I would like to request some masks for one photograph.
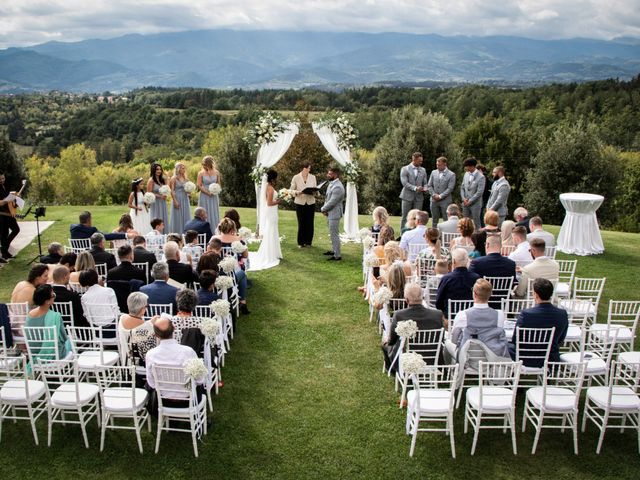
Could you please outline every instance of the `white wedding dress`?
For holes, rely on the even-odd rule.
[[[150,225],[150,217],[149,212],[143,201],[144,197],[143,193],[137,191],[137,203],[138,207],[142,207],[142,210],[130,209],[130,215],[132,219],[133,227],[139,234],[143,236],[150,232],[152,229]]]
[[[268,206],[265,200],[262,209],[260,225],[262,226],[261,231],[262,239],[258,252],[249,252],[249,271],[255,271],[268,269],[278,265],[282,256],[279,237],[278,220],[278,205]],[[274,189],[273,194],[273,202],[276,199],[277,193]]]

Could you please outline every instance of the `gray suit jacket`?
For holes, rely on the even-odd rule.
[[[472,173],[465,172],[460,189],[462,199],[469,199],[471,205],[475,204],[478,200],[482,201],[482,197],[484,190],[486,180],[483,174],[478,170]]]
[[[454,172],[450,171],[448,168],[443,171],[442,179],[440,179],[440,172],[436,169],[432,171],[428,181],[428,187],[429,193],[432,198],[435,194],[439,194],[442,197],[440,201],[446,201],[450,204],[451,197],[450,197],[455,187],[456,176]]]
[[[321,212],[327,212],[329,221],[330,220],[340,219],[343,215],[343,204],[345,197],[345,189],[339,178],[328,185],[326,193],[324,205],[321,208]]]
[[[490,195],[485,208],[496,211],[501,216],[507,217],[506,216],[508,212],[507,206],[507,202],[511,187],[505,177],[503,179],[494,182],[492,186]]]
[[[424,198],[424,193],[416,191],[416,187],[426,187],[428,178],[426,170],[422,167],[418,167],[418,173],[416,178],[414,171],[413,164],[410,164],[403,167],[400,172],[400,180],[403,187],[399,198],[406,201],[423,200]]]

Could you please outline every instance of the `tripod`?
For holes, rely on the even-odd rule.
[[[45,216],[46,212],[46,207],[36,207],[34,212],[34,216],[36,221],[37,234],[38,250],[38,255],[34,258],[28,263],[29,265],[37,261],[39,261],[42,256],[41,234],[39,226],[39,218]],[[29,213],[30,212],[26,212],[25,216]]]

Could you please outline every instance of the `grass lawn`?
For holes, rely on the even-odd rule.
[[[404,434],[405,410],[398,409],[392,381],[381,373],[380,339],[374,326],[368,322],[368,309],[355,290],[361,279],[360,262],[361,248],[354,244],[344,246],[342,262],[326,262],[321,253],[330,247],[324,217],[316,216],[315,247],[299,251],[295,244],[295,213],[280,211],[280,230],[286,237],[283,246],[284,260],[278,268],[249,274],[254,284],[249,292],[250,315],[241,317],[223,372],[224,386],[214,401],[213,427],[200,446],[200,459],[194,459],[188,434],[164,435],[158,456],[153,453],[155,434],[143,433],[144,455],[139,455],[132,432],[107,432],[105,452],[98,452],[99,430],[94,423],[89,430],[90,450],[84,448],[78,426],[54,427],[52,447],[46,448],[46,421],[39,421],[40,447],[34,446],[28,423],[3,423],[0,450],[2,478],[149,478],[161,475],[176,478],[293,479],[324,478],[491,478],[495,479],[550,478],[638,478],[640,467],[637,435],[608,431],[601,456],[595,455],[596,431],[591,425],[580,437],[580,456],[573,456],[571,433],[543,432],[536,456],[530,454],[533,437],[531,428],[518,436],[519,455],[512,456],[510,436],[498,431],[481,431],[476,456],[470,457],[471,434],[462,434],[463,407],[456,412],[457,460],[451,458],[448,438],[442,433],[419,434],[414,459],[408,456],[410,438]],[[603,231],[606,254],[596,257],[579,257],[577,276],[608,277],[599,317],[601,321],[609,298],[639,300],[640,235]],[[69,223],[75,222],[82,207],[50,207],[46,219],[58,221],[43,234],[43,244],[56,240],[66,243]],[[32,245],[7,266],[0,269],[0,299],[7,300],[15,283],[26,276],[26,260],[34,257],[37,247]],[[91,207],[95,225],[106,230],[112,228],[124,207]],[[255,211],[243,208],[240,213],[247,226],[254,227]],[[521,413],[523,401],[520,397],[517,408]],[[362,226],[371,222],[363,215]]]

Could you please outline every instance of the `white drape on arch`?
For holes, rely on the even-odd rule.
[[[294,138],[298,133],[299,129],[297,124],[292,123],[285,126],[285,131],[276,133],[276,141],[262,145],[258,151],[256,165],[262,167],[269,168],[276,164],[284,155],[288,150]],[[261,212],[265,212],[266,200],[266,176],[264,174],[260,185],[255,184],[256,194],[258,232],[262,231],[262,220]]]
[[[357,239],[359,228],[358,217],[358,203],[356,185],[352,182],[347,182],[346,189],[346,200],[344,220],[344,226],[345,236],[351,239]],[[329,127],[313,123],[313,130],[319,138],[325,148],[336,162],[343,166],[352,162],[349,149],[345,150],[339,149],[337,136],[333,133]]]

